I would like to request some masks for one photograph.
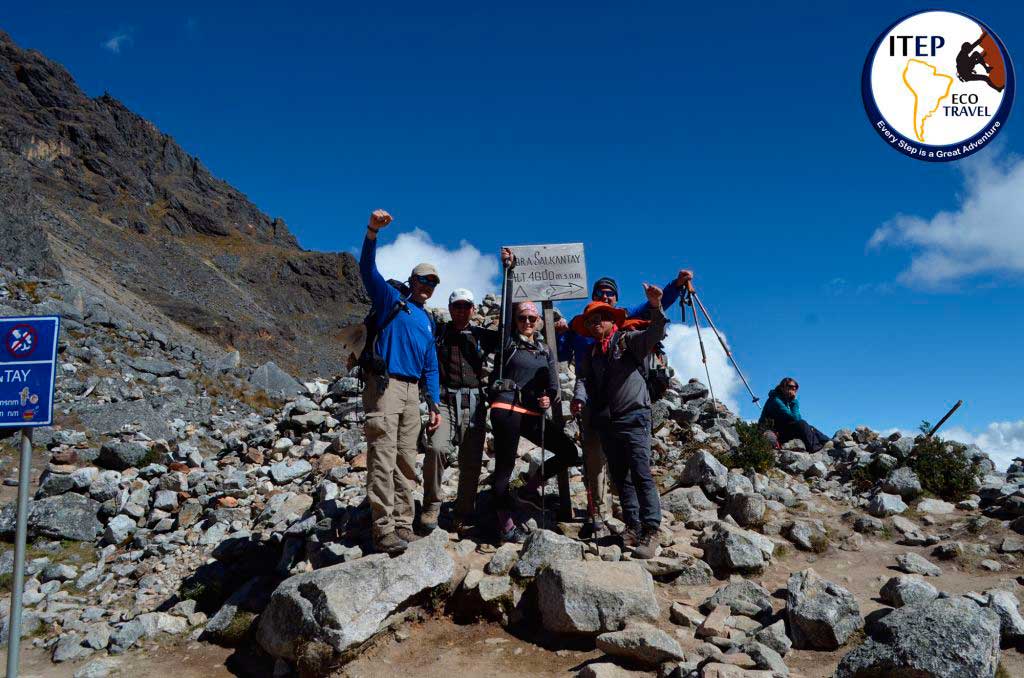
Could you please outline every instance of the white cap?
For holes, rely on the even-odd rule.
[[[461,288],[455,288],[451,294],[448,301],[449,305],[459,302],[468,302],[471,304],[475,304],[474,298],[472,292],[467,289]]]

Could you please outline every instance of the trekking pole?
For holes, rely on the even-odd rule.
[[[694,322],[697,334],[702,357],[702,361],[704,365],[711,397],[715,420],[717,421],[717,406],[714,395],[712,382],[710,376],[705,346],[702,339],[699,316],[694,308],[693,314]],[[693,307],[693,296],[692,292],[688,292],[686,296],[692,309]],[[680,302],[681,308],[686,308],[682,296]],[[683,311],[683,318],[685,323],[685,311]]]
[[[753,392],[727,344],[723,340],[708,312],[699,298],[696,292],[691,285],[689,290],[692,300],[696,302],[722,347],[752,398],[752,402],[756,405],[760,400]]]
[[[581,414],[574,417],[577,424],[577,431],[582,453],[582,458],[584,482],[587,504],[587,515],[593,524],[597,516],[596,507],[594,503],[592,490],[590,482],[589,468],[587,462],[587,455],[582,431],[583,427]]]

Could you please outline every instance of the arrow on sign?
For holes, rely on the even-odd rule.
[[[576,283],[568,283],[566,284],[552,284],[550,288],[549,298],[553,298],[576,293],[585,289],[583,286]]]

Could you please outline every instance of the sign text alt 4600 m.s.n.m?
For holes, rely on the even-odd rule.
[[[0,318],[0,338],[4,342],[0,349],[0,427],[19,428],[46,426],[52,423],[52,404],[59,326],[59,318],[52,316],[38,317],[24,317]]]
[[[510,274],[513,278],[512,291],[512,301],[517,302],[526,300],[539,301],[576,299],[589,297],[584,249],[582,243],[509,246],[516,258],[516,265]]]

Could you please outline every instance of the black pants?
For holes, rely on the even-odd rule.
[[[618,488],[623,519],[627,526],[636,529],[642,526],[656,529],[661,524],[660,498],[651,471],[651,435],[652,417],[650,409],[641,409],[610,421],[606,420],[596,422],[596,427],[599,432],[612,480]]]
[[[804,444],[808,452],[818,452],[822,447],[830,438],[804,420],[799,421],[792,422],[781,427],[777,432],[780,445],[794,439],[800,439]]]
[[[495,468],[493,486],[496,509],[501,510],[510,510],[514,508],[509,489],[509,485],[517,457],[519,440],[522,436],[536,445],[541,446],[540,427],[541,416],[523,414],[506,409],[492,408],[490,414],[494,437],[495,455]],[[574,443],[557,424],[550,420],[545,423],[543,447],[555,454],[555,459],[544,464],[544,480],[548,479],[571,466],[579,463],[578,452]]]

